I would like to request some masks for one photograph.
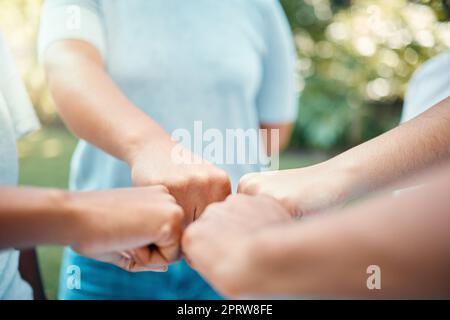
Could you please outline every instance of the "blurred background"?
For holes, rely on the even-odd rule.
[[[298,53],[297,71],[299,76],[298,89],[301,94],[299,104],[300,112],[289,150],[282,156],[281,165],[286,168],[308,165],[325,159],[334,154],[375,136],[397,125],[399,121],[404,94],[412,74],[423,62],[439,53],[450,49],[449,0],[382,0],[378,1],[360,0],[281,0],[292,28]],[[67,184],[69,161],[77,140],[67,131],[56,113],[54,104],[45,85],[45,75],[36,58],[36,41],[42,0],[0,0],[0,29],[8,41],[43,126],[41,131],[26,138],[18,143],[21,166],[20,184],[66,188]],[[57,247],[42,247],[38,250],[47,293],[50,298],[56,298],[61,248]]]

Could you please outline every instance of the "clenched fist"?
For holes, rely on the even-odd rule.
[[[222,170],[193,154],[189,151],[176,144],[171,141],[163,141],[161,140],[158,145],[153,144],[145,146],[138,152],[131,162],[132,178],[134,185],[139,186],[145,186],[159,184],[166,186],[171,194],[176,198],[178,204],[183,208],[185,216],[184,221],[186,225],[198,218],[201,214],[208,204],[215,202],[224,200],[231,192],[231,186],[230,181],[226,173]],[[180,152],[183,159],[188,159],[185,161],[180,161]]]
[[[267,195],[272,197],[279,201],[293,216],[300,216],[318,211],[339,203],[346,199],[348,193],[347,182],[349,179],[346,172],[335,170],[325,162],[320,164],[304,168],[247,174],[242,177],[238,186],[238,193],[253,195]]]
[[[226,201],[209,205],[202,216],[188,227],[183,235],[182,242],[183,251],[192,267],[198,271],[221,293],[232,297],[239,296],[239,293],[249,288],[253,288],[260,279],[255,279],[258,269],[255,255],[262,250],[271,250],[267,247],[255,247],[253,241],[258,233],[266,228],[293,222],[290,214],[275,200],[266,196],[233,195],[228,197]]]
[[[153,186],[148,187],[86,192],[79,192],[68,195],[67,205],[77,218],[74,230],[82,230],[73,238],[80,239],[72,245],[74,250],[81,254],[95,259],[114,264],[128,271],[165,271],[168,264],[177,260],[180,256],[179,244],[183,228],[183,211],[164,186]]]

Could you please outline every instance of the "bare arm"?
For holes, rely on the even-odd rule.
[[[159,138],[170,142],[170,136],[155,122],[130,102],[111,79],[105,70],[100,54],[93,46],[85,42],[76,40],[66,40],[57,42],[48,48],[45,55],[45,63],[49,86],[59,111],[65,122],[76,135],[94,144],[116,157],[129,163],[132,161],[134,154],[146,144],[152,141],[157,142]]]
[[[161,186],[72,193],[49,189],[0,187],[0,249],[9,248],[27,248],[43,244],[71,245],[80,253],[103,261],[112,263],[131,271],[165,271],[168,264],[179,258],[179,240],[181,235],[183,215],[181,209],[165,187]]]
[[[295,215],[301,215],[323,209],[347,199],[355,193],[372,190],[438,162],[444,161],[450,158],[450,96],[417,117],[373,139],[351,149],[325,162],[309,167],[273,172],[248,174],[241,179],[239,186],[239,192],[252,195],[259,194],[269,195],[281,201],[290,212]]]
[[[448,203],[450,184],[450,168],[446,168],[445,177],[438,178],[428,185],[399,197],[382,196],[348,209],[338,214],[329,215],[313,220],[263,232],[255,238],[252,249],[265,247],[256,254],[255,264],[262,271],[261,275],[270,272],[270,276],[252,293],[306,295],[311,296],[336,297],[450,297],[450,236],[448,229],[450,222],[450,210]],[[381,290],[368,290],[366,281],[369,276],[366,271],[370,265],[378,265],[381,271]],[[445,173],[441,171],[435,177]]]
[[[335,213],[318,216],[302,222],[285,221],[281,224],[275,225],[266,219],[268,203],[261,205],[262,198],[234,199],[212,214],[207,210],[204,220],[200,219],[197,226],[193,225],[186,233],[185,249],[194,266],[221,291],[232,296],[268,296],[287,295],[315,297],[397,297],[450,297],[450,234],[447,229],[450,224],[449,192],[450,188],[450,165],[418,180],[411,180],[413,184],[420,183],[424,186],[395,197],[390,194],[380,196]],[[367,268],[373,265],[379,266],[381,271],[381,290],[369,290],[367,286]],[[194,240],[206,236],[217,220],[225,217],[230,221],[236,221],[238,215],[240,223],[220,224],[209,237],[208,247],[203,248]],[[255,230],[251,227],[256,216],[267,223]],[[279,211],[278,216],[282,217],[283,213]],[[276,208],[271,208],[272,215]],[[247,218],[247,223],[241,220]]]
[[[359,188],[373,189],[394,181],[404,176],[418,171],[436,163],[448,160],[450,156],[450,96],[420,115],[380,136],[347,151],[330,160],[329,164],[339,170],[347,171],[350,175],[348,188],[352,191]]]
[[[75,239],[79,239],[82,237],[80,224],[83,223],[74,212],[67,207],[67,194],[63,191],[47,189],[23,188],[8,188],[2,187],[0,193],[0,247],[3,248],[13,247],[18,248],[27,248],[42,244],[54,244],[69,245],[73,244]]]

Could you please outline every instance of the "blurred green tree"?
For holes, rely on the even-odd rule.
[[[392,0],[373,1],[365,0],[354,1],[346,0],[281,0],[294,33],[299,56],[298,65],[300,98],[300,114],[291,144],[295,146],[309,146],[319,148],[348,147],[359,143],[391,128],[398,123],[404,94],[409,78],[419,65],[431,57],[450,48],[450,30],[448,2],[440,0],[424,0],[420,1]]]

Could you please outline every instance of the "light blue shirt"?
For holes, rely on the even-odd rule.
[[[46,1],[42,22],[39,47],[41,53],[54,41],[67,38],[82,39],[91,43],[102,53],[109,75],[133,103],[155,120],[170,133],[179,128],[185,128],[192,132],[194,120],[203,120],[203,129],[216,128],[223,132],[227,129],[244,128],[258,128],[260,123],[290,122],[295,120],[298,109],[295,88],[294,63],[294,48],[288,25],[278,2],[273,0],[198,0],[194,1],[176,0],[153,0],[59,1]],[[82,190],[127,186],[131,185],[129,169],[126,164],[114,158],[86,142],[81,141],[73,158],[70,182],[71,189]],[[242,174],[260,169],[254,165],[225,166],[235,185]],[[80,11],[80,29],[66,27],[71,15],[69,4],[77,4]],[[258,146],[252,145],[250,152],[257,152]]]
[[[289,25],[277,0],[103,0],[50,0],[45,3],[41,24],[39,50],[41,57],[50,44],[63,39],[75,39],[87,41],[97,48],[105,61],[108,74],[132,102],[170,133],[177,129],[186,129],[192,133],[195,121],[201,120],[205,131],[211,128],[217,129],[225,136],[226,129],[258,129],[261,123],[283,123],[295,121],[298,107],[295,80],[295,51]],[[76,190],[87,190],[131,186],[130,171],[127,165],[84,141],[80,141],[72,160],[70,179],[70,188]],[[217,164],[227,171],[235,188],[240,177],[246,173],[260,170],[260,164]],[[256,154],[260,152],[260,145],[249,144],[247,153]]]

